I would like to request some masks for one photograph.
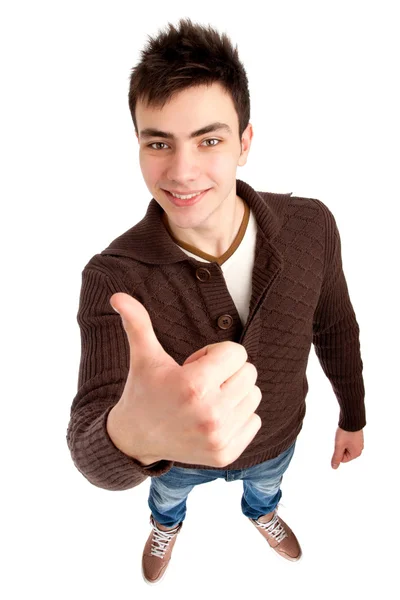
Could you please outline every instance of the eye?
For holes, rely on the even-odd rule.
[[[156,142],[149,144],[147,147],[151,148],[155,150],[157,150],[157,148],[153,148],[154,145],[157,144],[165,144],[162,142]]]
[[[215,138],[211,138],[209,139],[203,140],[202,144],[203,143],[205,142],[209,142],[213,141],[218,142],[217,144],[213,144],[206,147],[213,147],[219,145],[219,143],[222,141],[220,140]],[[146,146],[154,150],[158,150],[160,148],[156,148],[152,147],[155,146],[157,144],[161,144],[168,145],[163,142],[154,142]]]
[[[208,142],[213,141],[219,142],[221,141],[215,138],[212,138],[204,140],[204,142]],[[213,144],[211,147],[218,145],[219,144]]]

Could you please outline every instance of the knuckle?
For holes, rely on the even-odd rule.
[[[209,451],[218,453],[223,449],[225,445],[220,433],[219,432],[215,427],[214,430],[209,433],[207,438],[208,448]]]
[[[196,379],[192,379],[187,383],[189,400],[197,400],[202,399],[205,395],[205,387],[204,382],[202,378],[198,378]]]
[[[248,353],[245,347],[241,344],[239,344],[242,352],[243,354],[243,360],[246,361],[248,360]]]
[[[212,407],[207,408],[205,409],[203,405],[199,410],[201,413],[198,419],[199,424],[198,427],[202,434],[205,434],[210,450],[219,449],[220,443],[220,428],[221,422],[219,417],[217,417],[216,410]]]
[[[219,426],[218,421],[212,418],[210,418],[202,422],[202,430],[211,437],[212,440],[217,437],[218,433]]]
[[[255,385],[254,387],[256,396],[257,396],[260,401],[262,398],[262,392],[259,386]]]
[[[254,364],[252,363],[246,363],[252,368],[254,376],[255,376],[255,381],[258,377],[258,371]]]
[[[217,468],[221,468],[229,464],[229,460],[227,457],[225,452],[218,452],[220,453],[216,454],[214,461]]]

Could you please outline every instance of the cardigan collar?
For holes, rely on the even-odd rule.
[[[168,264],[185,260],[192,259],[173,241],[162,220],[163,209],[153,197],[148,206],[147,211],[143,219],[121,235],[113,240],[109,246],[101,252],[101,255],[115,255],[134,258],[139,261],[151,264]],[[282,226],[286,207],[290,193],[285,194],[268,192],[257,192],[248,183],[236,178],[236,192],[248,205],[253,212],[257,222],[258,230],[268,243],[272,242]]]

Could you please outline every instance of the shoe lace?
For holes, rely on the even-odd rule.
[[[164,531],[160,530],[154,522],[152,522],[153,530],[151,553],[153,556],[157,556],[163,558],[166,551],[170,542],[177,532],[178,527],[172,530],[168,531]]]
[[[280,521],[276,513],[272,519],[266,523],[263,523],[257,520],[256,521],[257,525],[263,528],[267,533],[273,537],[280,543],[285,537],[288,537],[288,535]]]

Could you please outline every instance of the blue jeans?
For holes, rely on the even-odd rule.
[[[179,467],[173,467],[167,472],[160,476],[151,478],[151,482],[148,503],[154,518],[159,524],[169,528],[174,527],[184,520],[186,515],[186,502],[188,495],[195,485],[211,482],[218,478],[225,478],[226,481],[243,480],[243,493],[241,501],[241,509],[244,515],[254,519],[271,512],[276,508],[282,496],[280,486],[284,473],[288,467],[294,452],[296,439],[292,446],[275,458],[263,462],[250,468],[236,470],[190,469]]]

